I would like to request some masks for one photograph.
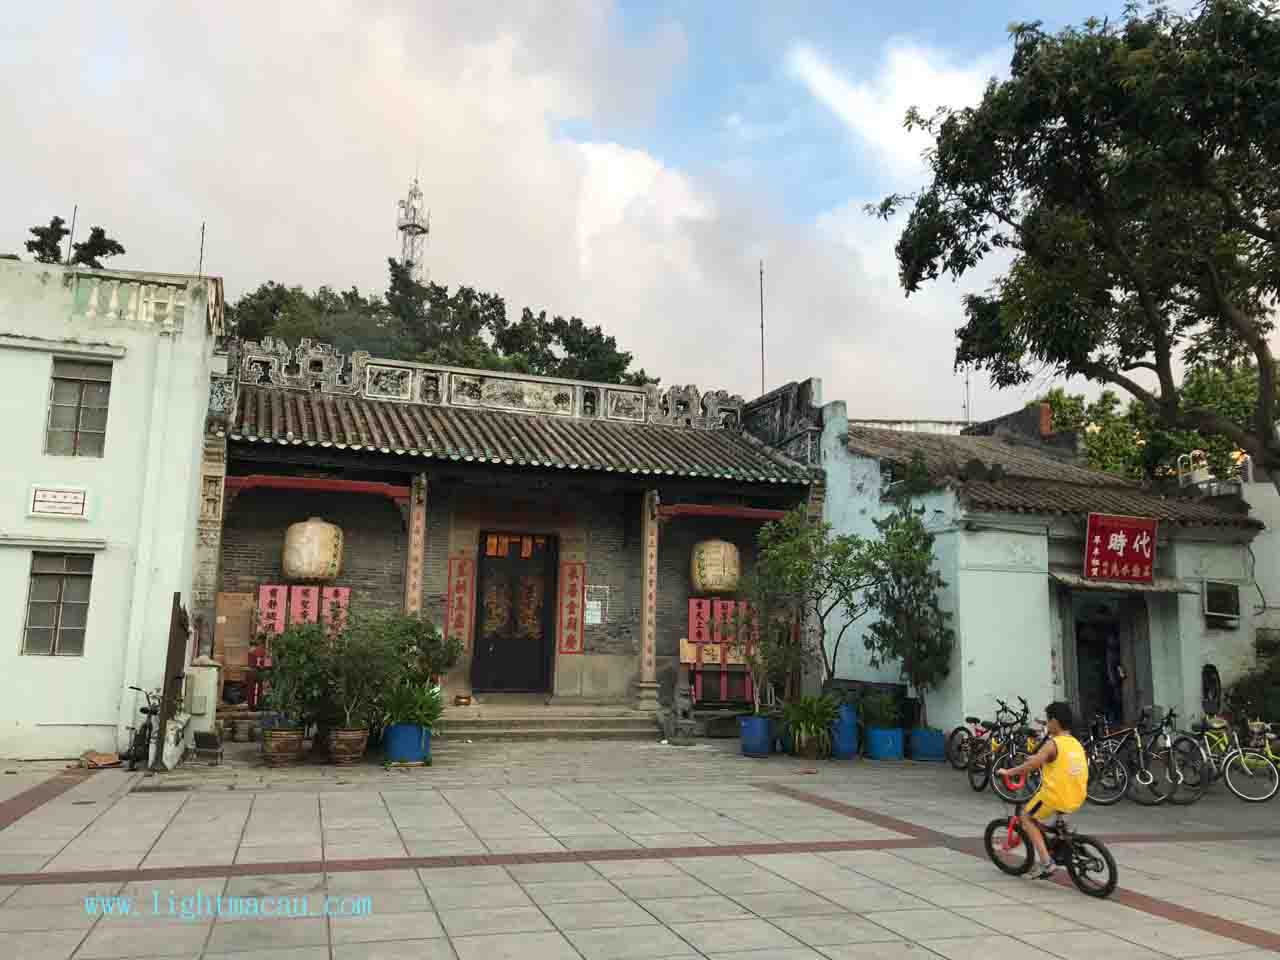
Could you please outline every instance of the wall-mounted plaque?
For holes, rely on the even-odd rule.
[[[29,515],[73,519],[88,519],[88,500],[87,491],[82,488],[74,488],[36,485],[32,487],[29,503]]]

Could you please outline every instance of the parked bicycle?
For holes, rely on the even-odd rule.
[[[1267,736],[1270,726],[1256,721],[1249,730],[1253,738],[1248,747],[1241,745],[1238,731],[1222,716],[1208,716],[1192,725],[1191,732],[1181,734],[1174,740],[1173,749],[1187,764],[1182,788],[1198,796],[1220,777],[1232,793],[1245,802],[1264,802],[1273,798],[1280,789],[1280,755],[1273,750],[1271,741]]]
[[[965,724],[955,727],[949,734],[945,749],[947,757],[956,770],[967,770],[975,744],[983,744],[976,749],[986,749],[993,734],[997,729],[1014,722],[1016,715],[1002,700],[997,699],[997,711],[995,720],[984,721],[972,716],[965,718]]]
[[[139,710],[144,719],[139,726],[129,728],[133,733],[131,745],[128,751],[128,770],[135,771],[140,761],[145,768],[150,762],[151,742],[153,738],[155,726],[153,720],[159,713],[159,695],[135,686],[130,686],[129,689],[143,694],[147,704]]]
[[[1034,734],[1027,726],[1030,716],[1030,709],[1025,699],[1018,697],[1022,709],[1016,713],[1001,700],[997,700],[1001,710],[991,736],[984,740],[972,740],[970,746],[970,758],[967,773],[971,788],[978,792],[985,790],[990,783],[995,760],[1013,742],[1020,740],[1028,750],[1037,742]]]
[[[1173,747],[1177,711],[1172,711],[1155,722],[1155,708],[1149,707],[1143,710],[1137,725],[1113,731],[1103,724],[1103,737],[1092,736],[1083,744],[1090,759],[1090,782],[1088,796],[1096,804],[1111,805],[1125,795],[1140,805],[1151,806],[1161,804],[1175,795],[1184,781],[1185,758],[1179,756]],[[1183,802],[1194,802],[1195,797],[1189,797]]]

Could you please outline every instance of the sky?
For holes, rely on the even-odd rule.
[[[967,6],[948,2],[656,2],[560,0],[413,3],[274,0],[205,4],[170,2],[116,4],[45,3],[14,5],[0,38],[0,252],[22,253],[27,227],[79,208],[77,234],[101,224],[128,249],[113,267],[194,273],[205,223],[204,271],[222,276],[231,298],[265,281],[381,291],[386,285],[386,257],[397,254],[396,204],[416,174],[432,217],[426,264],[432,281],[500,293],[514,317],[525,305],[599,324],[662,382],[760,394],[759,263],[764,262],[766,388],[820,376],[825,400],[845,400],[852,418],[961,418],[963,386],[951,363],[963,294],[986,288],[1000,264],[985,264],[959,284],[944,281],[906,299],[897,283],[893,247],[900,224],[876,221],[862,207],[888,193],[922,186],[924,141],[902,128],[907,107],[966,106],[1008,68],[1008,23],[1036,19],[1054,27],[1120,11],[1122,0],[1000,0]],[[1046,386],[996,393],[976,374],[972,383],[972,416],[984,419],[1020,407]]]

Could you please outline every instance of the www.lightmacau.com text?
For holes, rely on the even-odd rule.
[[[201,891],[185,896],[153,890],[150,897],[110,896],[91,896],[85,898],[84,907],[86,915],[123,918],[147,916],[191,920],[213,917],[231,918],[240,917],[287,918],[336,916],[343,917],[366,916],[372,914],[372,898],[368,896],[295,895],[291,896],[247,896],[209,895]]]

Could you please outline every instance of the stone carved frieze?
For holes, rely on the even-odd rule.
[[[574,404],[575,388],[570,385],[498,376],[452,374],[451,402],[465,406],[477,406],[561,416],[574,416]]]
[[[371,398],[398,400],[409,400],[412,395],[413,368],[389,366],[380,364],[370,363],[366,368],[365,395]]]
[[[704,429],[737,428],[741,425],[741,415],[744,402],[740,396],[730,395],[725,391],[709,392],[704,396],[695,385],[673,386],[664,389],[651,385],[647,388],[649,409],[648,422],[653,423]]]
[[[607,415],[609,419],[636,422],[644,422],[646,413],[646,394],[634,391],[608,390],[607,395]]]
[[[295,347],[269,336],[259,341],[230,340],[228,377],[215,379],[210,391],[210,416],[233,417],[238,384],[297,389],[315,393],[444,406],[464,406],[574,418],[674,425],[698,429],[742,429],[745,403],[741,397],[722,391],[701,392],[695,385],[630,387],[591,383],[558,382],[549,378],[480,372],[408,362],[374,359],[364,350],[345,355],[331,345],[304,339]]]

